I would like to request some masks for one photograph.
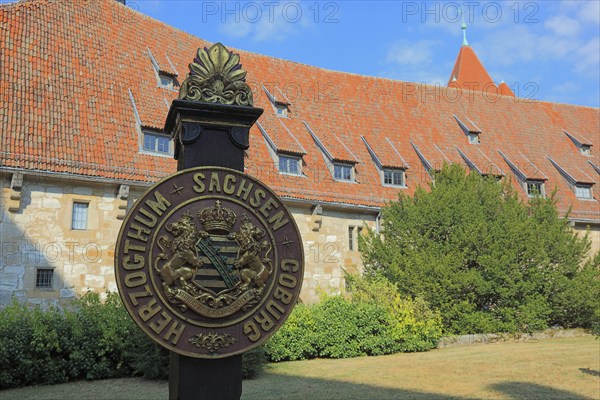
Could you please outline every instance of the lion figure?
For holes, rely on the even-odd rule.
[[[187,214],[180,219],[166,226],[166,230],[175,237],[172,241],[165,236],[158,238],[158,245],[161,251],[155,262],[155,268],[163,282],[163,288],[168,292],[172,291],[172,287],[176,282],[183,288],[187,287],[193,278],[196,272],[203,264],[202,260],[199,258],[195,250],[195,243],[201,235],[193,223],[191,215]],[[164,253],[167,248],[172,251],[170,258]],[[158,264],[159,260],[167,260],[160,268]]]
[[[246,290],[252,285],[260,289],[265,286],[266,281],[272,272],[271,261],[267,256],[271,249],[271,245],[266,241],[257,241],[265,235],[264,231],[258,228],[251,223],[245,214],[242,218],[242,224],[239,231],[229,234],[229,238],[235,240],[240,247],[236,258],[232,265],[241,272],[239,272],[242,290]],[[264,249],[268,249],[266,256],[262,258],[259,256]]]

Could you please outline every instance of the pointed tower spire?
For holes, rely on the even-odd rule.
[[[462,22],[461,27],[463,34],[463,46],[467,46],[469,45],[467,40],[466,33],[467,26],[464,19],[464,15],[461,7],[460,11],[461,9]]]

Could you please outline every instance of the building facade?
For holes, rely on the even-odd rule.
[[[297,221],[304,244],[306,269],[301,301],[316,302],[320,293],[344,291],[344,274],[362,271],[358,238],[365,227],[378,229],[381,207],[400,193],[412,194],[417,186],[431,183],[431,174],[445,163],[460,163],[473,172],[510,179],[523,198],[557,191],[557,206],[578,232],[589,232],[595,252],[600,248],[600,214],[597,185],[600,174],[598,150],[599,112],[594,108],[516,98],[506,84],[496,85],[465,40],[446,87],[440,87],[332,71],[238,50],[256,105],[266,110],[250,133],[250,148],[246,154],[246,172],[266,183],[282,197]],[[152,183],[176,171],[172,141],[162,132],[166,116],[197,50],[210,43],[140,14],[115,0],[98,0],[82,2],[39,0],[0,5],[1,140],[0,144],[0,306],[15,296],[36,305],[63,304],[91,289],[101,293],[116,290],[113,271],[114,244],[125,213]]]

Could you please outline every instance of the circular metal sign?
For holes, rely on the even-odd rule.
[[[282,325],[297,302],[304,274],[304,263],[302,243],[295,221],[276,194],[258,180],[235,170],[216,167],[200,167],[182,171],[164,179],[149,189],[128,213],[120,230],[115,253],[115,274],[120,295],[129,313],[141,329],[155,341],[170,350],[186,356],[205,358],[221,358],[244,352],[264,342]]]

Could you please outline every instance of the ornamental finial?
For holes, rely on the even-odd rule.
[[[198,49],[197,56],[189,66],[190,72],[180,88],[179,99],[185,100],[224,104],[228,105],[253,106],[253,100],[252,91],[245,81],[247,72],[241,67],[239,55],[227,50],[221,43],[217,43],[208,48]]]

